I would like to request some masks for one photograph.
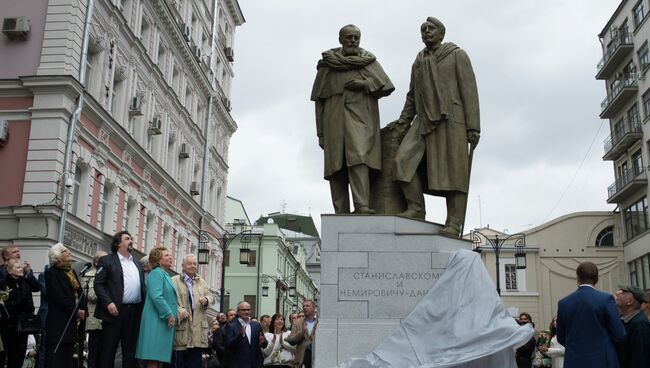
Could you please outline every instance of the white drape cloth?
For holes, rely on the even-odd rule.
[[[495,290],[494,285],[478,254],[467,250],[459,250],[451,256],[446,270],[428,293],[393,333],[389,336],[364,358],[349,360],[338,366],[342,368],[382,368],[386,367],[407,368],[424,368],[443,367],[466,368],[517,368],[513,350],[529,341],[534,332],[530,324],[520,327],[508,313]]]

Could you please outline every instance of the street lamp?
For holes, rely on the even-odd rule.
[[[199,230],[199,242],[197,260],[198,264],[205,265],[209,264],[209,258],[210,250],[208,245],[209,239],[207,233],[203,230]]]
[[[496,285],[497,293],[501,296],[500,281],[500,268],[499,259],[501,250],[504,244],[510,240],[513,242],[516,250],[515,257],[516,269],[526,269],[526,257],[524,252],[524,248],[526,244],[525,234],[521,233],[513,234],[501,239],[500,239],[498,234],[494,235],[494,239],[477,230],[472,230],[470,236],[474,245],[474,251],[481,253],[481,238],[485,239],[493,249],[495,253],[496,263]]]
[[[225,231],[222,238],[216,237],[219,242],[221,246],[222,253],[222,257],[225,257],[227,251],[229,246],[235,238],[241,235],[242,237],[242,243],[246,244],[245,248],[249,253],[248,244],[250,242],[252,231],[248,228],[247,228],[234,235],[232,235],[226,231]],[[225,297],[225,271],[226,267],[223,261],[222,262],[220,296],[220,308],[223,312]],[[242,264],[248,264],[248,253],[245,258],[246,262]],[[240,263],[244,260],[240,251]]]

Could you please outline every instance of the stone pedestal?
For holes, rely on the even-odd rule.
[[[363,216],[353,215],[322,215],[321,269],[320,298],[318,311],[319,319],[315,350],[317,368],[332,368],[352,357],[364,357],[394,330],[431,288],[445,270],[450,254],[460,249],[471,249],[471,242],[437,235],[442,226],[437,224],[386,215]]]

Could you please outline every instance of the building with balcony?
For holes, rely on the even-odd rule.
[[[621,226],[620,240],[624,247],[624,257],[627,269],[627,275],[632,283],[650,290],[650,217],[648,213],[648,165],[650,158],[650,75],[650,22],[647,21],[650,8],[650,0],[622,0],[619,5],[599,35],[603,53],[603,57],[597,66],[596,79],[606,81],[606,96],[601,105],[601,118],[609,120],[610,136],[604,141],[604,154],[603,159],[612,162],[616,180],[607,188],[607,202],[618,205],[617,221]]]
[[[15,243],[38,272],[47,261],[47,248],[61,240],[72,250],[75,260],[88,261],[98,249],[108,250],[110,235],[125,228],[133,235],[137,257],[158,245],[167,246],[174,257],[174,267],[178,272],[184,254],[197,252],[200,229],[218,235],[223,232],[229,141],[237,126],[230,114],[229,96],[233,75],[233,53],[235,28],[245,22],[237,0],[99,0],[93,1],[51,0],[34,2],[6,1],[0,3],[0,15],[3,29],[0,39],[0,164],[3,174],[0,196],[0,246]],[[217,290],[222,259],[216,239],[211,239],[209,264],[199,270],[213,290]]]

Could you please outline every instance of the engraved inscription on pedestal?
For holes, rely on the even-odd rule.
[[[393,252],[373,252],[368,254],[369,258],[367,268],[339,268],[338,301],[366,301],[368,306],[368,318],[405,318],[413,308],[429,291],[445,270],[449,257],[449,253],[414,252],[397,254]]]

